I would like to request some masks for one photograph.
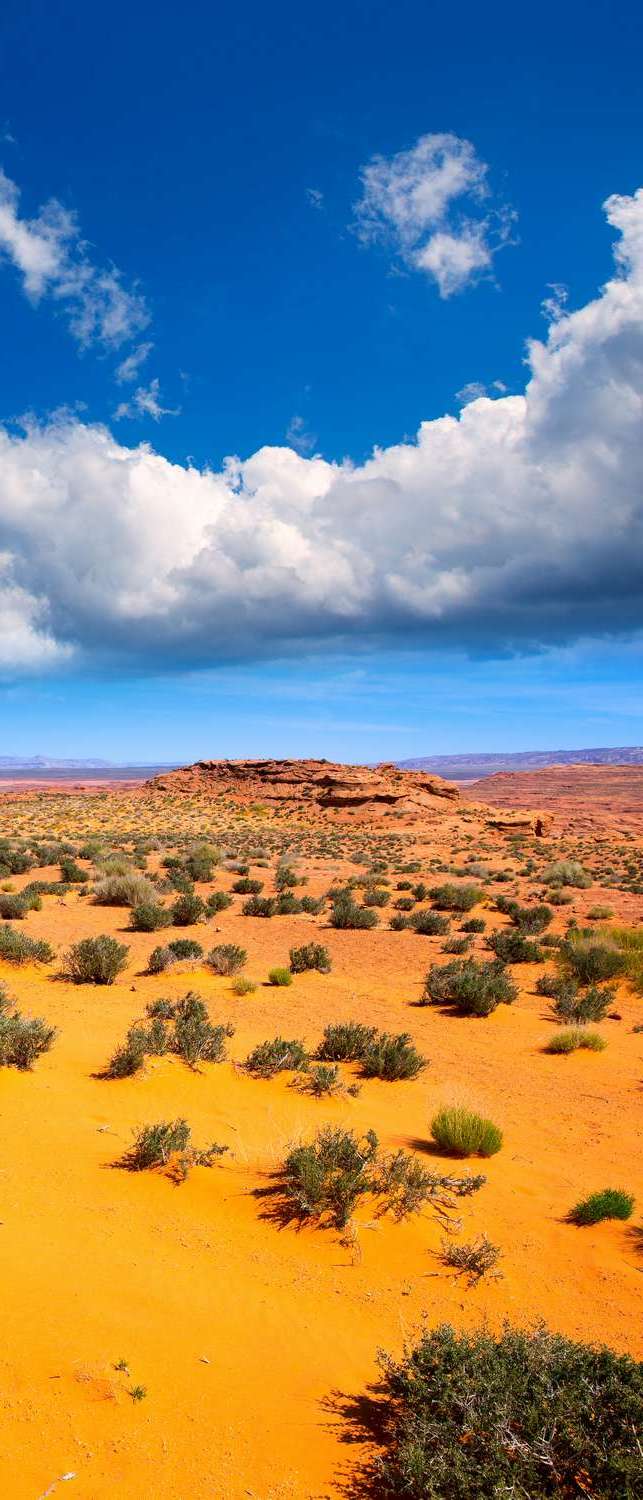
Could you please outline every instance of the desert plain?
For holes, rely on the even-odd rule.
[[[449,1004],[421,1003],[427,972],[457,955],[492,962],[491,938],[513,926],[506,904],[550,906],[548,937],[564,941],[571,922],[598,935],[639,928],[643,911],[643,789],[640,776],[604,769],[529,774],[456,791],[421,778],[310,765],[295,777],[273,762],[256,777],[252,766],[170,773],[142,786],[7,790],[0,798],[0,895],[18,895],[37,881],[48,887],[19,919],[0,923],[50,946],[50,961],[0,959],[0,976],[13,1008],[56,1029],[52,1045],[28,1067],[0,1067],[2,1327],[0,1355],[0,1493],[19,1500],[71,1495],[80,1500],[328,1500],[370,1493],[358,1476],[378,1446],[364,1414],[378,1381],[378,1350],[398,1356],[423,1327],[447,1321],[460,1328],[544,1322],[555,1331],[641,1357],[642,1230],[641,1073],[643,1002],[636,973],[619,974],[599,1032],[602,1050],[546,1051],[560,1023],[537,981],[557,970],[561,946],[548,942],[536,960],[506,963],[518,997],[483,1016],[458,1014]],[[431,1173],[484,1175],[481,1188],[443,1208],[429,1199],[403,1217],[371,1193],[358,1200],[346,1223],[288,1212],[279,1177],[287,1154],[328,1126],[377,1135],[382,1153],[404,1151]],[[159,1000],[174,1005],[191,991],[203,999],[211,1022],[226,1028],[223,1060],[189,1063],[174,1052],[148,1053],[132,1076],[110,1076],[110,1060]],[[410,1040],[425,1065],[410,1079],[368,1077],[358,1061],[340,1062],[331,1093],[312,1091],[309,1074],[325,1027],[350,1021]],[[126,869],[154,885],[158,902],[169,910],[187,884],[201,903],[198,921],[155,931],[132,931],[131,907],[97,902],[96,885]],[[132,1143],[145,1126],[184,1118],[199,1149],[217,1142],[225,1151],[183,1173],[169,1160],[150,1170],[127,1170]],[[502,1148],[488,1158],[454,1162],[432,1139],[431,1121],[443,1105],[476,1110],[502,1130]],[[126,965],[111,984],[74,982],[67,959],[73,944],[106,934],[127,946]],[[628,1190],[637,1204],[632,1218],[579,1227],[568,1219],[577,1200],[606,1187]],[[440,908],[431,892],[445,884],[478,892],[470,910],[442,909],[447,928],[430,936],[390,920]],[[263,1077],[245,1064],[258,1044],[279,1037],[300,1042],[312,1061]],[[492,1269],[476,1277],[448,1263],[448,1246],[476,1243],[484,1236],[498,1253]],[[316,909],[246,915],[245,880],[262,882],[261,897],[276,900],[276,885]],[[331,970],[294,972],[291,983],[269,982],[270,971],[289,967],[291,950],[313,942],[327,949]],[[369,928],[332,926],[333,891],[348,889],[378,920]],[[193,939],[203,953],[149,973],[151,951],[175,939]],[[241,947],[248,992],[206,961],[221,944]],[[210,879],[185,877],[186,860],[205,845],[213,855]],[[580,885],[550,875],[564,865],[583,871]],[[75,862],[84,880],[60,880],[63,859]],[[218,912],[207,902],[216,891],[232,897]],[[25,854],[27,868],[11,870],[10,851]]]

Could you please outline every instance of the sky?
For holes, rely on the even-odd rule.
[[[81,5],[78,0],[5,0],[0,19],[0,743],[2,752],[158,762],[224,755],[319,755],[357,761],[488,750],[552,749],[643,743],[641,680],[643,329],[643,115],[640,6],[571,3],[520,15],[512,5],[329,2],[323,7],[185,4]]]

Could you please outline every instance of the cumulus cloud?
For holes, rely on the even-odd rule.
[[[379,240],[391,246],[409,267],[425,273],[437,283],[440,296],[447,299],[490,270],[495,252],[510,241],[515,215],[506,205],[491,206],[487,165],[479,159],[472,143],[447,132],[423,135],[412,149],[387,157],[377,155],[361,170],[362,195],[356,206],[356,229],[364,244]]]
[[[21,277],[24,290],[31,303],[37,304],[45,297],[51,297],[64,308],[71,333],[83,349],[95,344],[114,350],[133,337],[147,325],[149,317],[143,296],[135,289],[127,289],[117,268],[96,266],[90,259],[86,243],[82,240],[76,216],[54,199],[45,204],[34,218],[21,217],[19,188],[0,168],[0,257],[10,262]]]
[[[632,197],[610,197],[606,217],[618,235],[615,273],[594,301],[554,318],[545,340],[528,344],[529,377],[524,394],[473,398],[459,413],[423,423],[415,440],[378,450],[362,465],[335,464],[282,447],[264,447],[246,460],[229,459],[218,473],[171,463],[146,445],[129,449],[106,430],[69,417],[16,434],[0,429],[0,610],[4,610],[3,653],[13,666],[53,665],[59,660],[169,667],[255,658],[330,642],[455,644],[499,652],[639,629],[643,583],[643,189]]]

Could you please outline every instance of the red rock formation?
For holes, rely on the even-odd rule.
[[[303,810],[307,806],[321,810],[369,810],[373,812],[394,809],[417,815],[459,800],[459,789],[432,773],[403,771],[388,763],[376,767],[340,765],[321,760],[224,760],[198,762],[190,766],[159,775],[145,784],[152,790],[229,797],[240,803],[278,804]]]

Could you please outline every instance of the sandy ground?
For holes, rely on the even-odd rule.
[[[643,1003],[622,988],[616,1021],[602,1022],[606,1051],[547,1057],[542,1050],[554,1024],[532,986],[541,967],[515,966],[521,999],[481,1022],[416,1006],[429,963],[440,958],[442,940],[408,933],[333,931],[322,918],[284,917],[265,922],[242,917],[236,909],[182,935],[243,943],[258,991],[241,999],[205,969],[152,977],[142,973],[159,934],[132,934],[129,970],[114,987],[75,986],[56,977],[59,966],[0,970],[24,1012],[45,1016],[59,1027],[58,1041],[31,1073],[0,1070],[2,1335],[0,1358],[0,1493],[21,1500],[68,1493],[80,1500],[141,1500],[318,1500],[338,1497],[364,1450],[352,1437],[346,1406],[377,1378],[377,1348],[398,1353],[426,1319],[466,1326],[543,1318],[555,1329],[640,1354],[641,1244],[633,1225],[611,1223],[580,1231],[564,1221],[570,1206],[595,1187],[625,1186],[643,1203],[640,1140],[642,1035],[632,1033]],[[439,1261],[443,1231],[429,1211],[399,1225],[359,1208],[354,1244],[342,1244],[337,1231],[283,1228],[268,1218],[270,1199],[256,1196],[293,1142],[310,1139],[323,1122],[375,1128],[385,1148],[405,1146],[435,1166],[453,1167],[430,1152],[428,1122],[439,1104],[458,1101],[490,1115],[505,1131],[504,1149],[488,1163],[468,1165],[487,1174],[487,1186],[461,1204],[462,1239],[484,1231],[503,1250],[502,1278],[470,1287]],[[358,1097],[318,1101],[296,1090],[288,1074],[263,1083],[238,1068],[253,1043],[278,1033],[315,1043],[327,1021],[351,1018],[411,1035],[431,1064],[413,1083],[365,1082]],[[150,999],[184,994],[193,987],[208,1001],[211,1018],[235,1023],[228,1061],[192,1072],[176,1058],[149,1059],[142,1077],[114,1082],[96,1076]],[[182,1115],[189,1120],[196,1143],[221,1142],[231,1150],[212,1171],[197,1167],[180,1188],[155,1173],[132,1174],[113,1166],[141,1124]],[[73,895],[46,898],[24,927],[63,948],[88,933],[123,935],[128,912],[97,907]],[[314,936],[327,944],[333,959],[332,975],[303,974],[284,991],[263,984],[270,965],[286,962],[290,946]],[[341,867],[336,860],[309,864],[310,890],[326,889]],[[576,910],[615,895],[594,889],[577,893]],[[643,909],[641,897],[622,896],[619,907],[630,920]],[[140,1384],[147,1394],[137,1403],[128,1392]],[[486,910],[490,927],[504,920]]]

